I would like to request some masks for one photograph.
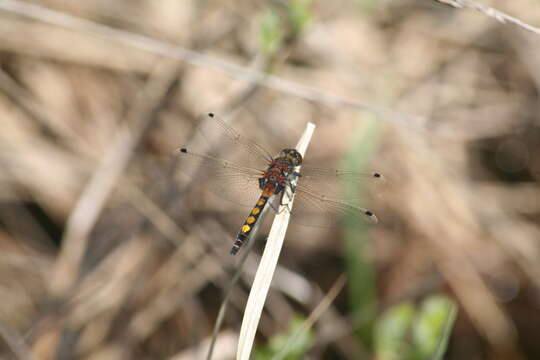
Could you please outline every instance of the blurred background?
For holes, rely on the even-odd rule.
[[[213,359],[234,359],[244,307],[268,230],[261,226],[235,286],[230,286],[241,257],[227,254],[247,211],[205,191],[205,176],[181,177],[182,161],[173,150],[191,142],[203,115],[209,111],[222,115],[240,132],[274,150],[295,145],[308,120],[318,125],[305,160],[322,167],[384,173],[385,184],[366,183],[351,189],[380,219],[379,225],[359,228],[345,224],[332,230],[294,226],[289,229],[256,338],[253,359],[540,359],[540,300],[540,217],[539,36],[469,9],[458,9],[433,1],[340,0],[236,1],[197,0],[81,1],[43,0],[26,2],[7,0],[0,2],[0,349],[4,359],[205,359],[220,307],[228,295],[228,307],[217,335]],[[503,1],[483,1],[531,24],[540,24],[540,2],[527,0]]]

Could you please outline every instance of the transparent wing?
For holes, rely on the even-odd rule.
[[[227,200],[243,206],[253,206],[260,195],[259,180],[272,160],[272,154],[262,146],[239,133],[222,119],[209,113],[199,124],[191,143],[177,151],[180,158],[180,173],[198,183],[204,184],[210,191]],[[372,174],[312,167],[308,165],[301,167],[301,177],[296,190],[296,198],[291,221],[310,226],[338,226],[343,216],[353,216],[370,223],[377,222],[376,217],[368,210],[355,204],[355,199],[340,200],[342,182],[357,184],[373,181],[381,182],[382,176],[377,173]]]
[[[182,149],[176,152],[181,160],[178,175],[194,181],[220,197],[239,205],[249,207],[253,206],[261,194],[259,187],[259,178],[262,176],[263,172],[257,169],[239,165],[223,159],[219,159],[212,156],[199,154],[192,152],[187,149]]]
[[[221,118],[212,113],[210,113],[201,118],[193,138],[189,146],[185,146],[192,151],[202,154],[210,155],[216,158],[227,160],[245,166],[260,169],[265,169],[268,163],[272,161],[272,153],[256,142],[242,135],[238,132]]]
[[[323,194],[327,197],[337,199],[343,198],[343,189],[345,184],[351,184],[355,186],[367,186],[373,183],[380,185],[386,183],[384,178],[379,172],[367,173],[332,169],[313,167],[307,165],[303,165],[300,172],[301,173],[300,184],[309,189],[315,193]]]
[[[322,227],[338,227],[342,225],[342,221],[346,218],[358,219],[358,225],[376,224],[378,220],[374,213],[368,209],[361,207],[353,201],[347,201],[328,197],[305,185],[299,183],[296,188],[294,204],[291,215],[291,222],[307,226]]]
[[[253,206],[260,195],[258,180],[273,159],[271,153],[252,140],[240,134],[222,119],[211,113],[201,118],[191,141],[176,152],[180,158],[179,167],[180,174],[203,186],[222,198],[243,206]]]

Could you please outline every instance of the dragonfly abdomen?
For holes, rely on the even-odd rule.
[[[247,242],[250,232],[252,231],[269,199],[273,194],[273,186],[267,186],[263,191],[259,199],[256,204],[252,209],[241,228],[231,249],[230,254],[235,255],[243,245]]]

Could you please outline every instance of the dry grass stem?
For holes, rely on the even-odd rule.
[[[282,360],[287,354],[287,353],[301,335],[310,329],[315,323],[331,305],[346,284],[347,278],[345,274],[341,274],[321,301],[310,314],[300,327],[288,340],[285,346],[281,349],[279,353],[274,356],[271,360]]]
[[[540,35],[540,28],[531,25],[525,22],[507,14],[492,7],[470,0],[435,0],[441,3],[446,4],[458,8],[470,8],[478,11],[489,17],[493,18],[502,23],[510,23],[530,32]]]
[[[540,275],[540,132],[537,97],[540,91],[539,12],[533,1],[443,0],[435,1],[371,1],[372,11],[362,11],[357,2],[291,1],[234,2],[206,1],[0,0],[0,340],[0,358],[35,359],[218,359],[280,352],[274,346],[288,328],[298,329],[296,315],[308,317],[291,351],[306,351],[300,358],[380,358],[384,335],[378,325],[394,305],[431,304],[432,295],[450,298],[457,306],[456,326],[449,327],[438,351],[447,360],[493,358],[519,360],[538,357],[540,344],[537,339]],[[298,183],[329,199],[337,198],[371,209],[381,217],[378,225],[357,231],[330,221],[334,210],[296,195],[287,235],[293,239],[282,254],[279,249],[286,228],[274,227],[265,252],[253,237],[238,256],[228,256],[234,233],[261,194],[257,183],[264,161],[201,130],[200,114],[213,109],[272,156],[286,144],[293,146],[308,121],[318,124]],[[235,164],[234,171],[173,156],[180,145],[207,149],[217,158]],[[383,186],[357,178],[352,169],[364,172],[381,171],[388,180]],[[359,190],[358,199],[343,198],[348,185]],[[345,241],[350,235],[363,238],[361,247]],[[308,167],[343,171],[317,171],[317,178],[308,176]],[[368,111],[379,115],[375,120],[360,124]],[[408,347],[415,334],[412,326],[403,341]],[[244,324],[240,329],[249,292],[255,277]],[[256,222],[267,235],[268,220]],[[342,273],[351,289],[344,294]],[[353,257],[361,267],[348,266]],[[337,184],[344,174],[347,186]],[[295,226],[307,222],[318,227]]]
[[[236,270],[227,288],[224,293],[224,297],[221,303],[214,327],[211,340],[208,347],[208,351],[206,357],[207,360],[212,360],[219,336],[220,331],[229,305],[230,297],[232,296],[233,290],[241,276],[244,265],[255,242],[253,236],[257,233],[260,221],[253,230],[253,234],[251,236],[252,240],[247,245],[241,257]]]
[[[213,360],[228,360],[234,358],[234,349],[238,341],[238,335],[231,331],[223,331],[217,337],[215,343],[215,356],[212,357]],[[210,347],[211,339],[208,339],[203,342],[195,349],[189,349],[169,359],[172,360],[185,360],[202,359],[204,354],[208,352],[208,348]]]
[[[279,212],[275,217],[273,224],[268,237],[267,241],[248,299],[245,310],[239,337],[239,341],[237,353],[237,359],[241,359],[249,360],[251,353],[254,339],[264,305],[277,264],[289,222],[290,214],[294,199],[294,193],[289,198],[290,188],[286,188],[284,196],[286,204],[280,206]],[[315,128],[314,124],[308,123],[306,129],[296,147],[302,156],[305,156],[308,145]]]
[[[88,235],[97,221],[110,194],[116,185],[134,153],[137,146],[152,122],[156,119],[153,113],[166,94],[177,75],[177,66],[162,63],[151,77],[146,87],[139,93],[139,97],[134,103],[129,118],[131,127],[120,125],[114,140],[80,197],[68,220],[63,241],[63,248],[56,266],[50,289],[53,294],[60,296],[70,289],[79,273],[79,266],[87,246]]]
[[[14,333],[3,324],[0,323],[0,337],[10,349],[15,356],[16,360],[30,360],[34,359],[31,350],[25,342],[23,337],[19,335]]]
[[[235,78],[261,85],[286,94],[331,107],[347,107],[371,112],[377,114],[391,122],[398,123],[402,125],[424,130],[424,126],[427,120],[423,117],[412,115],[373,105],[343,98],[314,87],[307,86],[299,83],[262,72],[248,69],[224,60],[154,39],[150,37],[107,26],[91,21],[33,4],[18,0],[0,0],[0,9],[15,13],[21,16],[60,26],[77,31],[87,32],[93,34],[158,55],[187,62],[193,65],[217,69]]]

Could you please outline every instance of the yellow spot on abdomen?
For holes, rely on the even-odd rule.
[[[248,225],[243,225],[241,229],[241,232],[244,233],[248,233],[251,229],[252,228]]]
[[[256,220],[256,218],[252,216],[250,216],[246,219],[246,223],[251,224],[253,224]]]
[[[260,209],[256,207],[257,208],[253,208],[252,213],[254,215],[256,215],[260,213]]]
[[[257,204],[259,206],[260,206],[264,205],[266,201],[264,200],[266,199],[260,199]]]

